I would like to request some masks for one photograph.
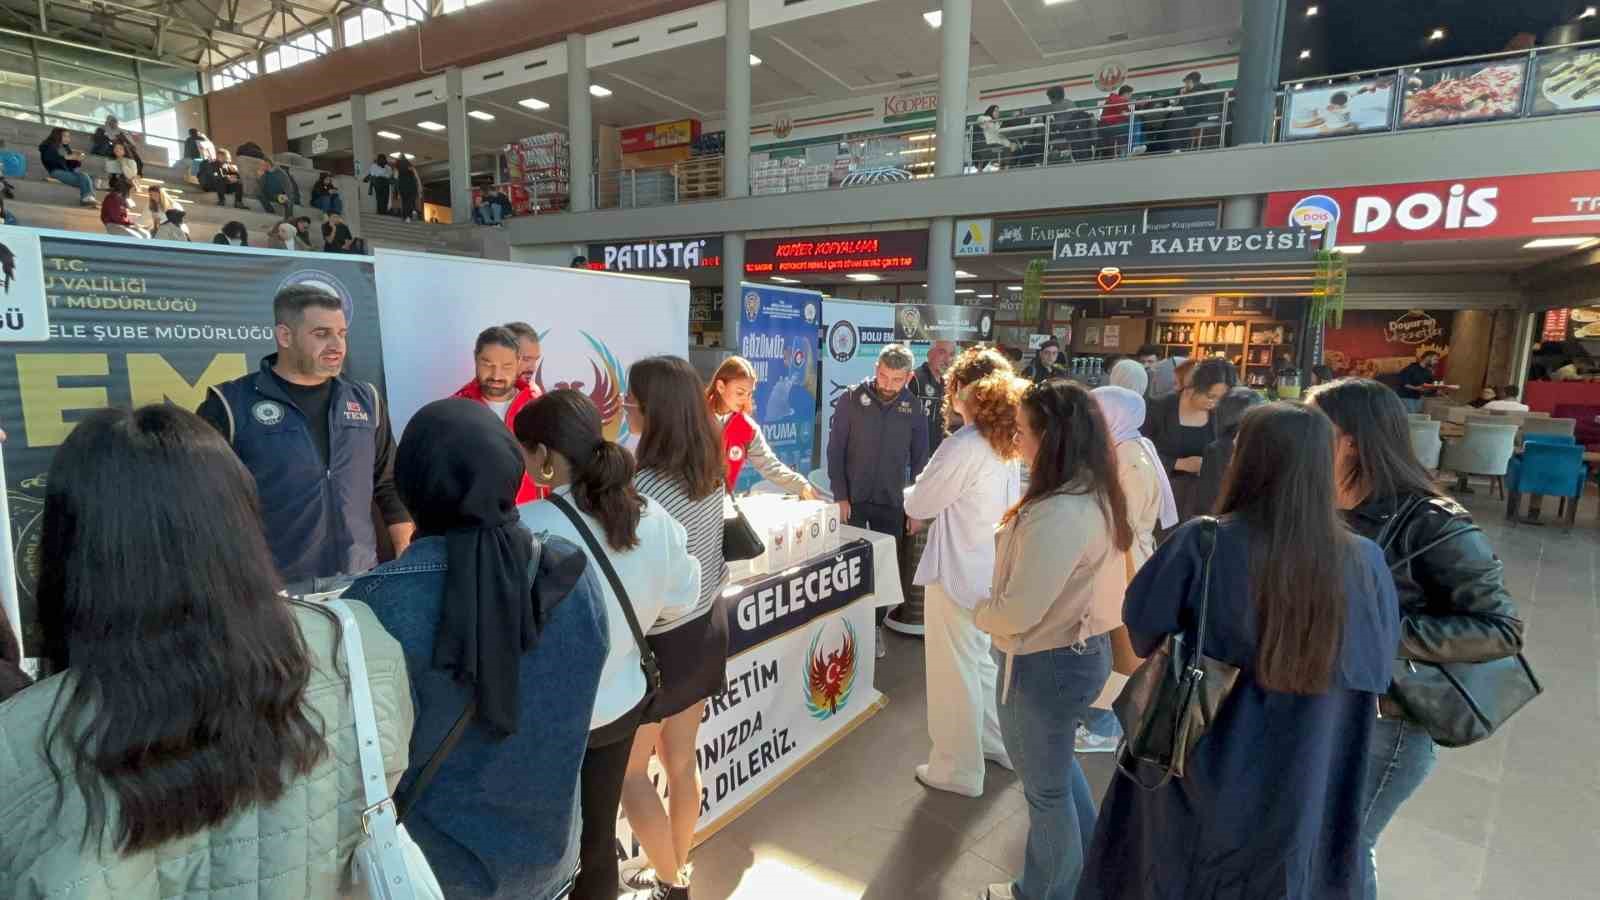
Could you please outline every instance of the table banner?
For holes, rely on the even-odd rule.
[[[884,705],[875,687],[875,592],[879,588],[874,558],[885,552],[893,560],[893,542],[887,536],[858,532],[864,537],[784,572],[733,585],[721,596],[721,612],[728,616],[730,643],[726,693],[708,702],[699,732],[696,755],[702,778],[701,813],[697,837],[702,842],[786,780]],[[625,819],[618,818],[618,852],[624,860],[641,854]],[[650,770],[660,792],[666,796],[665,780],[653,759]],[[883,585],[893,591],[898,601],[897,585]]]

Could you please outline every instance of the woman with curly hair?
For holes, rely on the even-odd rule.
[[[976,626],[972,610],[989,595],[995,557],[994,530],[1003,515],[1021,499],[1021,484],[1015,439],[1020,399],[1029,382],[1015,376],[1009,362],[992,349],[971,349],[962,354],[946,374],[946,403],[964,424],[944,440],[904,499],[909,531],[915,532],[932,520],[930,533],[913,581],[925,587],[924,611],[930,750],[928,763],[916,767],[915,777],[927,787],[976,798],[983,793],[986,758],[1010,769],[995,705],[998,670],[990,652],[990,639]]]

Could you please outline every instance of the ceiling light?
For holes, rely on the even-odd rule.
[[[850,280],[865,282],[873,282],[881,280],[879,275],[868,273],[848,273],[845,277]]]
[[[769,280],[777,283],[786,284],[791,284],[800,283],[798,279],[794,279],[781,276],[772,276]]]
[[[1366,245],[1339,245],[1332,248],[1333,251],[1348,255],[1354,255],[1359,254],[1365,251]]]
[[[418,128],[432,132],[446,131],[446,126],[432,121],[423,121],[416,124]]]
[[[1070,0],[1044,0],[1044,5],[1048,6],[1053,5],[1057,5],[1066,2],[1070,2]]]
[[[492,114],[479,110],[472,110],[467,114],[471,117],[480,121],[493,121],[496,117]]]
[[[409,160],[415,159],[415,155],[410,153],[401,152],[397,154],[397,155]]]
[[[955,273],[955,277],[960,278],[972,278],[977,277],[971,273],[958,269]]]
[[[1022,291],[1023,287],[1020,285],[1007,285],[1006,288],[1009,291]]]
[[[1580,14],[1577,18],[1580,20],[1594,18],[1600,11],[1594,6],[1587,6]]]
[[[390,140],[401,140],[401,135],[396,133],[384,130],[376,131],[376,136]]]
[[[959,295],[970,295],[976,293],[975,289],[955,289],[952,293]]]
[[[536,111],[546,110],[550,108],[550,104],[536,98],[528,98],[518,101],[518,105]]]
[[[761,65],[762,61],[760,57],[753,53],[749,54],[749,62],[752,67]]]
[[[1311,5],[1306,8],[1305,13],[1306,17],[1315,17],[1319,12],[1319,7],[1316,5]]]
[[[1444,39],[1446,35],[1444,28],[1435,28],[1430,33],[1427,38],[1429,42],[1438,41]]]
[[[977,295],[980,299],[991,299],[995,296],[991,293],[981,293]]]
[[[1301,61],[1310,59],[1312,54],[1310,49],[1303,49],[1300,51],[1299,58]]]
[[[1572,237],[1556,237],[1535,239],[1523,245],[1523,249],[1536,249],[1578,247],[1585,246],[1600,239],[1589,236],[1576,236]]]
[[[609,89],[597,84],[591,84],[589,87],[589,93],[594,97],[599,98],[603,98],[611,96],[613,92]]]
[[[933,140],[937,137],[934,133],[922,133],[908,136],[906,140],[910,142],[921,142]]]
[[[942,10],[936,10],[923,13],[923,16],[928,25],[936,29],[940,27],[942,23]]]

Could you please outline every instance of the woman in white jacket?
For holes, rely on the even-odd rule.
[[[998,670],[990,652],[990,638],[976,627],[972,610],[989,595],[995,556],[994,532],[999,520],[1022,497],[1015,441],[1017,408],[1028,382],[1015,376],[1008,362],[993,349],[973,349],[958,357],[946,377],[950,405],[966,424],[944,440],[915,483],[904,495],[911,531],[932,519],[928,542],[913,581],[925,587],[925,646],[931,750],[928,763],[916,767],[915,777],[929,788],[975,797],[983,794],[986,758],[1010,769],[994,701]]]

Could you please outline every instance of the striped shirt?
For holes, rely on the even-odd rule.
[[[687,533],[687,551],[701,564],[701,585],[699,603],[694,611],[649,631],[655,635],[670,630],[711,611],[727,579],[727,568],[723,553],[723,491],[717,490],[698,500],[690,499],[682,479],[653,469],[642,469],[635,475],[634,485],[641,493],[667,512],[684,527]]]

